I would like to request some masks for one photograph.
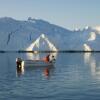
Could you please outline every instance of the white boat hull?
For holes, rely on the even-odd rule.
[[[33,60],[24,60],[26,61],[22,61],[22,66],[29,66],[42,67],[40,66],[44,67],[49,66],[54,66],[54,63],[50,62],[40,61],[42,60],[35,60],[37,61]]]

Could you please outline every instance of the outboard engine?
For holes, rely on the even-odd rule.
[[[21,69],[22,65],[21,67],[22,61],[22,59],[20,58],[16,58],[16,62],[18,70],[19,69]]]

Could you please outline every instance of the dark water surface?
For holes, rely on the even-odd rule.
[[[21,57],[25,59],[27,59],[27,57],[25,53],[0,53],[0,100],[46,100],[82,100],[86,99],[93,100],[100,100],[100,54],[98,53],[91,53],[93,54],[87,53],[59,53],[57,57],[57,60],[54,67],[48,68],[48,69],[49,73],[47,74],[46,75],[46,70],[47,68],[41,67],[32,67],[26,68],[21,72],[17,72],[16,69],[16,65],[15,61],[16,57]]]

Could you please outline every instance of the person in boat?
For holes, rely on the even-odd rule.
[[[43,61],[48,62],[50,62],[50,54],[47,55],[47,56],[43,58]]]
[[[47,55],[47,56],[43,58],[43,61],[53,63],[51,62],[55,61],[55,57],[52,55],[51,57],[50,54]]]

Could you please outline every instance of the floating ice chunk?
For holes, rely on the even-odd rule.
[[[87,51],[92,51],[92,49],[90,48],[91,47],[86,44],[82,45],[84,46],[84,50]]]

